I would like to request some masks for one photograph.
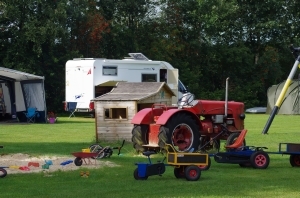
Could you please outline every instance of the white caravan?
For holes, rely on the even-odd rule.
[[[86,112],[90,112],[94,111],[94,105],[90,100],[109,92],[119,81],[135,82],[166,82],[168,85],[177,96],[172,98],[172,103],[177,104],[178,99],[187,91],[185,87],[178,78],[178,69],[173,68],[173,66],[166,62],[162,61],[152,61],[140,53],[129,53],[130,57],[120,60],[100,58],[75,58],[72,60],[67,61],[65,68],[66,76],[65,103],[70,102],[77,102],[76,111]]]

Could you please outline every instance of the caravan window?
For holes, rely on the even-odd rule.
[[[157,74],[142,74],[142,81],[140,82],[157,82]]]
[[[103,70],[103,75],[117,76],[117,66],[103,66],[102,72]]]

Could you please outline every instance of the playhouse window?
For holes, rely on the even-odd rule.
[[[127,112],[127,108],[105,108],[104,111],[104,118],[107,119],[128,119]]]
[[[103,71],[103,75],[116,76],[117,76],[117,66],[103,66],[103,70],[101,71]]]

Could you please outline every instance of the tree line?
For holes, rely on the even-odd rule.
[[[229,99],[244,102],[247,108],[255,106],[267,106],[267,89],[272,85],[277,84],[286,79],[294,62],[294,58],[287,47],[291,44],[299,44],[299,23],[300,18],[298,9],[300,2],[296,0],[266,0],[262,1],[252,0],[25,0],[1,0],[0,5],[0,56],[1,66],[45,77],[46,100],[48,109],[62,111],[62,102],[65,97],[65,61],[75,58],[83,57],[123,59],[130,52],[141,52],[151,59],[156,60],[166,61],[178,69],[181,80],[197,98],[206,99],[224,100],[226,78],[230,77],[229,84]]]

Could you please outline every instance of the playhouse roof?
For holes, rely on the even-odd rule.
[[[165,82],[119,82],[116,86],[116,87],[112,89],[109,93],[102,95],[92,100],[95,101],[137,101],[145,99],[154,95],[158,93],[163,88],[171,94],[172,96],[176,96],[175,94]]]

